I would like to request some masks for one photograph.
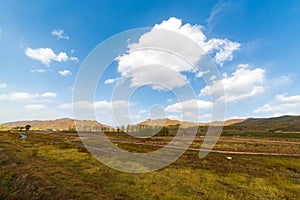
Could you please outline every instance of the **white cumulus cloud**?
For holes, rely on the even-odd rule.
[[[265,88],[264,84],[265,78],[265,70],[261,68],[249,69],[247,65],[243,65],[238,67],[236,71],[231,74],[231,76],[224,77],[222,80],[217,80],[213,81],[212,85],[209,85],[202,89],[200,93],[200,96],[210,95],[211,93],[216,95],[221,96],[224,90],[226,97],[226,102],[231,102],[240,100],[248,98],[259,94],[264,92]],[[222,101],[224,97],[222,97]]]
[[[40,95],[36,94],[32,94],[25,92],[11,92],[13,93],[9,93],[0,95],[0,100],[5,100],[21,102],[28,102],[33,101]]]
[[[79,59],[77,57],[73,56],[72,57],[71,55],[70,60],[76,63],[80,62],[79,61]]]
[[[221,66],[227,61],[232,61],[233,59],[233,52],[240,49],[240,44],[236,42],[233,42],[227,39],[211,39],[206,43],[206,47],[205,47],[208,52],[215,52],[215,56],[214,59],[217,64]]]
[[[57,54],[55,54],[53,50],[50,48],[43,48],[33,49],[28,47],[27,49],[26,47],[25,53],[28,57],[34,60],[40,61],[43,64],[47,66],[49,66],[52,61],[62,62],[66,62],[69,58],[67,54],[65,52],[61,52]]]
[[[278,101],[285,102],[296,102],[300,103],[300,95],[287,96],[287,94],[279,94],[281,95],[277,95],[276,98]]]
[[[231,41],[232,40],[226,39],[215,38],[207,39],[207,36],[203,32],[203,27],[199,25],[183,24],[181,20],[173,17],[165,21],[160,24],[154,26],[154,28],[160,28],[174,31],[179,33],[191,39],[195,42],[202,48],[204,49],[206,53],[211,53],[215,60],[217,64],[221,66],[227,61],[231,61],[233,58],[233,52],[240,49],[240,43]],[[193,52],[194,55],[198,60],[199,58],[196,52]],[[178,42],[172,41],[173,42],[178,45]],[[180,51],[174,51],[177,52],[182,52]],[[179,45],[184,45],[183,43]]]
[[[186,121],[190,121],[199,122],[199,120],[206,120],[211,117],[210,111],[211,111],[213,105],[212,102],[203,100],[196,99],[186,100],[188,101],[178,102],[167,106],[164,110],[167,116],[168,117],[172,119],[177,119]]]
[[[199,78],[204,77],[202,76],[206,74],[209,73],[208,69],[207,71],[200,71],[196,74],[196,78]]]
[[[165,109],[166,112],[181,112],[183,108],[187,110],[192,110],[196,108],[197,109],[210,109],[212,107],[212,103],[210,101],[198,100],[193,99],[191,100],[190,100],[182,102],[178,102],[174,104],[170,105],[168,105]]]
[[[280,95],[276,95],[275,100],[272,102],[267,103],[253,111],[255,112],[253,113],[260,114],[266,114],[274,116],[291,115],[295,115],[300,113],[296,112],[300,110],[300,95],[297,95],[289,96],[286,94],[278,94]]]
[[[5,100],[19,102],[34,102],[49,101],[49,98],[55,98],[56,96],[56,94],[52,92],[46,92],[42,94],[35,93],[21,92],[13,92],[11,93],[1,94],[0,96],[0,100]]]
[[[108,79],[103,82],[106,84],[113,84],[117,82],[120,78],[110,78],[112,79]]]
[[[71,71],[67,70],[61,70],[63,71],[58,71],[58,73],[62,76],[67,76],[72,75]]]
[[[43,97],[48,98],[53,98],[57,96],[56,93],[50,92],[46,92],[40,95]]]
[[[94,110],[96,115],[97,120],[105,124],[116,126],[124,125],[128,124],[132,124],[132,120],[134,116],[129,116],[128,110],[131,104],[124,100],[119,100],[111,101],[101,100],[99,101],[92,102],[84,101],[80,101],[72,103],[66,103],[59,105],[59,108],[64,109],[70,109],[75,108],[76,112],[76,113],[75,117],[79,119],[94,119]]]
[[[227,61],[231,61],[233,58],[233,52],[239,49],[240,45],[239,43],[231,41],[228,39],[220,39],[216,38],[208,39],[203,32],[201,26],[197,25],[192,25],[188,23],[183,24],[181,20],[173,17],[172,17],[159,24],[156,24],[151,30],[140,37],[137,43],[128,44],[128,51],[126,54],[122,55],[117,58],[118,64],[118,70],[123,77],[131,78],[131,86],[139,86],[156,82],[160,83],[171,90],[176,87],[180,87],[188,83],[187,77],[181,73],[184,72],[195,72],[198,70],[193,68],[193,64],[197,64],[205,53],[210,53],[214,58],[217,64],[221,66]],[[143,70],[139,70],[142,66]],[[155,89],[162,89],[159,87]]]

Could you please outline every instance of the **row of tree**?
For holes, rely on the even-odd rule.
[[[16,130],[21,131],[26,130],[24,131],[29,131],[31,127],[31,125],[27,125],[25,126],[17,126],[12,128],[12,130]]]

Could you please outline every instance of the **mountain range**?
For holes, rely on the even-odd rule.
[[[300,116],[280,116],[282,117],[262,118],[233,119],[222,122],[199,123],[176,120],[168,119],[169,118],[161,119],[147,119],[135,125],[142,126],[172,126],[180,124],[182,127],[186,128],[196,126],[218,126],[224,124],[224,126],[241,129],[245,128],[249,129],[258,130],[277,130],[300,131]],[[12,129],[18,127],[24,127],[27,125],[31,125],[31,130],[46,130],[50,129],[55,130],[75,130],[75,124],[78,131],[88,131],[109,130],[114,129],[113,127],[106,125],[94,120],[76,120],[68,118],[61,118],[63,119],[49,120],[42,120],[22,121],[10,122],[1,124],[1,129],[7,130]]]

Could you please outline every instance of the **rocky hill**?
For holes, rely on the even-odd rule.
[[[2,129],[12,129],[18,127],[23,127],[27,125],[30,125],[32,130],[62,130],[75,130],[75,126],[78,131],[97,131],[102,130],[111,129],[111,127],[92,120],[76,120],[68,118],[61,118],[63,119],[49,120],[42,120],[22,121],[10,122],[2,124]]]
[[[233,127],[246,127],[249,129],[265,131],[267,130],[270,131],[300,131],[300,116],[290,116],[286,115],[286,116],[275,117],[269,118],[249,118],[243,121],[238,123],[232,124]]]

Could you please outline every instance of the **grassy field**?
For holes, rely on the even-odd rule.
[[[198,151],[188,151],[179,159],[171,165],[158,171],[142,174],[132,174],[116,171],[100,163],[80,145],[80,141],[75,133],[57,133],[27,132],[28,139],[20,139],[19,132],[0,132],[0,199],[300,199],[300,157],[290,156],[242,155],[211,153],[203,159],[198,159]],[[249,151],[247,150],[262,152],[269,151],[299,153],[300,149],[299,138],[268,137],[244,136],[230,136],[222,136],[215,148],[222,150]],[[119,143],[119,147],[138,152],[152,151],[158,148],[150,145],[140,145],[125,143]],[[151,140],[143,138],[142,142],[165,144],[172,138],[158,137]],[[108,136],[113,139],[131,141],[133,138],[112,134]],[[192,146],[200,146],[202,138],[197,138]],[[226,156],[231,156],[233,160],[227,161]]]

